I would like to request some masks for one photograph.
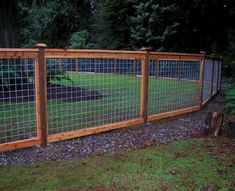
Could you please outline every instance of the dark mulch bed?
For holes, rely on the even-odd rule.
[[[68,87],[60,85],[54,84],[48,84],[47,88],[48,96],[48,100],[54,99],[59,100],[66,102],[83,101],[88,100],[92,100],[101,98],[102,96],[98,91],[90,90],[85,88],[77,87]],[[33,84],[28,84],[23,86],[19,89],[15,89],[8,91],[0,91],[0,101],[8,101],[20,103],[21,102],[28,102],[35,101],[35,88]]]
[[[199,135],[205,127],[205,119],[208,111],[219,111],[223,109],[221,105],[223,90],[222,92],[211,101],[202,111],[168,119],[153,123],[149,123],[146,125],[142,125],[134,127],[121,129],[98,134],[55,143],[50,143],[47,148],[36,147],[0,153],[0,165],[6,165],[26,163],[31,163],[50,160],[68,160],[107,153],[117,153],[146,147],[147,146],[159,144],[167,144],[175,141],[188,139]]]

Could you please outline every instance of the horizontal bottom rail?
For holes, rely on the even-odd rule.
[[[11,142],[0,144],[0,151],[7,151],[16,149],[20,148],[24,148],[33,146],[38,145],[40,144],[40,140],[37,138],[34,138],[30,139],[22,140]]]
[[[170,117],[176,116],[179,115],[193,112],[201,110],[200,109],[200,107],[199,106],[195,106],[193,107],[187,108],[174,111],[168,112],[163,113],[154,115],[148,117],[148,121],[151,121],[164,119]]]
[[[138,118],[136,119],[125,121],[119,122],[117,123],[100,126],[84,129],[73,131],[62,133],[55,134],[51,135],[48,136],[48,142],[52,142],[64,140],[75,138],[88,135],[95,134],[103,132],[112,130],[121,128],[128,127],[141,124],[144,122],[142,118]]]

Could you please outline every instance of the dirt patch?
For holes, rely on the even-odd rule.
[[[86,88],[76,87],[68,87],[60,85],[54,84],[49,84],[47,87],[47,94],[48,100],[60,100],[66,102],[73,102],[80,101],[93,100],[102,98],[102,96],[99,92],[94,90],[90,90]],[[21,89],[17,89],[9,91],[1,91],[0,94],[0,101],[8,101],[20,103],[21,102],[30,102],[35,101],[35,88],[33,84],[28,84],[26,85],[21,87]]]

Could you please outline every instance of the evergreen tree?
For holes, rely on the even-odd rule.
[[[118,0],[106,0],[104,4],[100,10],[98,15],[97,16],[96,24],[95,25],[97,36],[97,42],[100,48],[111,49],[130,49],[130,35],[131,37],[130,30],[130,16],[134,16],[133,15],[135,11],[134,5],[138,4],[137,3],[137,0],[124,0],[126,1]]]
[[[167,49],[170,50],[172,46],[169,46],[171,38],[177,31],[178,24],[174,18],[172,20],[172,17],[177,10],[176,4],[166,5],[159,1],[151,0],[150,1],[142,2],[139,5],[135,6],[136,12],[135,10],[136,15],[131,17],[131,35],[133,46],[136,49],[145,46],[151,47],[162,51]]]

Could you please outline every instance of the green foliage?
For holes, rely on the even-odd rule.
[[[19,67],[19,64],[16,60],[16,64],[15,62],[9,62],[7,63],[4,61],[1,62],[0,75],[1,89],[0,91],[9,91],[9,90],[13,91],[17,89],[21,89],[22,87],[22,86],[26,85],[29,81],[28,77],[30,76],[31,73],[28,73],[28,76],[26,75],[23,69],[24,68]]]
[[[69,46],[68,44],[67,48],[75,48],[86,49],[93,48],[94,46],[94,44],[90,43],[89,44],[89,40],[90,36],[88,31],[86,30],[81,30],[83,31],[75,32],[72,34],[70,39],[69,40]]]
[[[33,47],[35,42],[39,42],[40,41],[46,43],[50,47],[59,47],[64,48],[68,43],[69,39],[74,32],[89,29],[90,21],[92,12],[91,11],[91,5],[90,1],[86,0],[77,0],[73,1],[67,0],[52,0],[46,1],[41,0],[37,1],[21,1],[19,5],[21,9],[22,22],[21,29],[21,37],[23,46],[28,47]]]
[[[235,83],[235,29],[228,32],[228,37],[229,41],[226,51],[225,50],[223,54],[224,58],[224,74],[228,76],[231,76],[234,83]]]
[[[95,28],[97,35],[97,39],[98,47],[102,48],[113,49],[130,49],[131,45],[130,22],[130,16],[134,16],[133,15],[135,11],[134,5],[136,5],[138,1],[139,0],[127,0],[123,1],[119,0],[107,0],[102,7],[99,12],[96,19]]]
[[[139,5],[135,6],[136,11],[135,15],[131,17],[131,36],[133,45],[135,49],[137,49],[144,46],[151,47],[155,49],[158,47],[159,50],[165,50],[165,45],[177,31],[178,24],[168,16],[173,14],[177,11],[177,7],[173,4],[169,5],[165,5],[160,1],[157,2],[153,0],[146,2],[141,2]]]
[[[48,84],[54,81],[60,81],[65,80],[70,81],[72,82],[69,76],[62,67],[62,64],[60,60],[58,64],[58,62],[47,62],[47,82]]]
[[[232,88],[226,92],[225,99],[225,107],[228,111],[229,113],[234,114],[235,114],[235,87]]]

